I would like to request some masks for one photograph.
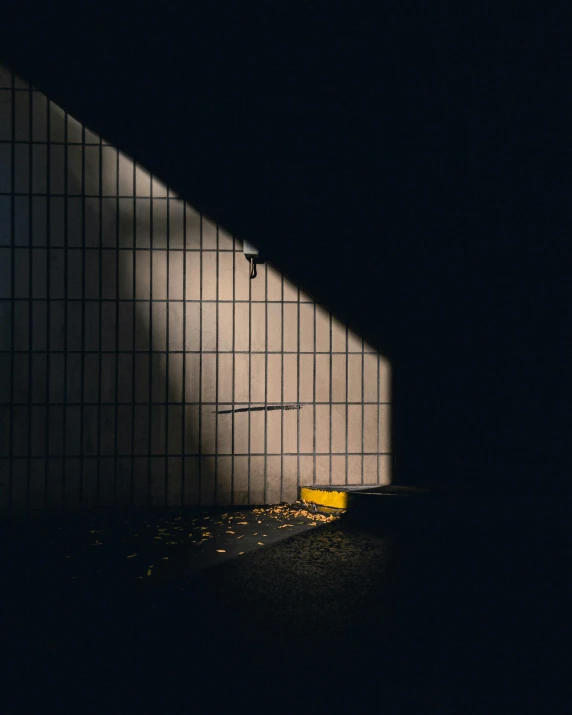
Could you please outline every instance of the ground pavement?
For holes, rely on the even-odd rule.
[[[428,530],[401,530],[351,524],[337,514],[319,515],[303,504],[260,509],[240,508],[2,520],[2,639],[5,655],[2,712],[115,713],[193,713],[208,708],[211,712],[312,710],[399,713],[552,713],[566,710],[566,615],[570,592],[568,531],[557,525]]]

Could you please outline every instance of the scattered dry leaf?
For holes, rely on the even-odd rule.
[[[230,530],[227,530],[226,533],[229,534],[235,534],[235,532]]]
[[[246,552],[239,552],[238,556],[239,555],[242,555]]]
[[[243,522],[237,522],[239,526],[240,525],[246,525],[249,523],[245,521],[241,521]]]
[[[244,534],[239,536],[236,538],[239,539],[244,538]]]
[[[130,558],[136,557],[137,554],[135,553],[129,555],[125,558],[131,559]]]
[[[258,542],[257,541],[258,545],[264,545],[263,542]]]
[[[152,571],[150,567],[147,571],[147,576],[151,576],[152,575]]]
[[[220,553],[225,553],[226,551],[221,549],[217,549],[217,552]]]

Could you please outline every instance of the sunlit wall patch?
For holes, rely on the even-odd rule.
[[[271,504],[296,501],[301,486],[390,483],[390,362],[312,298],[312,286],[299,287],[261,257],[264,248],[238,239],[172,190],[166,177],[153,176],[136,158],[128,156],[5,68],[0,68],[0,380],[0,509],[149,505]]]

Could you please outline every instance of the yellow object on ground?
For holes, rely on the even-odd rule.
[[[300,493],[300,498],[305,501],[313,503],[319,506],[325,506],[340,509],[347,509],[348,499],[348,493],[344,491],[326,490],[310,487],[302,487]]]

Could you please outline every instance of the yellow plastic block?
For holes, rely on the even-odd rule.
[[[301,487],[300,498],[305,501],[314,503],[321,506],[326,506],[338,509],[347,509],[348,497],[347,492],[330,490],[322,490],[318,488]]]

